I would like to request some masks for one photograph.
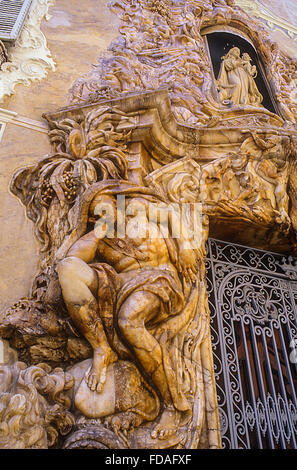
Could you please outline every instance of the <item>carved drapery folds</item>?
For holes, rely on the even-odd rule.
[[[53,152],[35,164],[17,171],[12,180],[11,190],[22,202],[40,240],[40,271],[34,281],[30,295],[0,314],[0,332],[18,352],[21,362],[14,384],[26,374],[42,374],[44,389],[40,389],[40,381],[32,383],[36,403],[43,399],[44,408],[35,412],[41,433],[38,441],[23,440],[22,447],[109,448],[216,448],[221,446],[212,360],[205,272],[205,244],[210,230],[226,223],[236,231],[243,223],[259,232],[258,244],[268,242],[286,249],[295,245],[296,209],[294,141],[296,133],[294,107],[288,113],[289,79],[295,76],[295,65],[272,44],[257,23],[252,22],[230,0],[186,1],[172,4],[164,1],[111,2],[111,7],[123,20],[120,39],[111,45],[110,51],[90,75],[77,81],[71,90],[72,106],[46,116]],[[255,76],[255,69],[249,70],[248,102],[224,106],[212,97],[213,77],[201,29],[228,22],[243,29],[254,41],[266,65],[268,77],[278,95],[283,118],[265,109],[251,79]],[[59,378],[59,391],[53,395],[59,404],[51,420],[51,376]],[[168,226],[158,222],[151,209],[166,211]],[[16,446],[8,431],[0,442],[1,447]],[[9,402],[17,392],[8,382],[4,386]],[[272,74],[276,54],[281,65],[277,74]],[[69,424],[64,428],[44,425],[52,422]],[[247,68],[252,67],[248,57],[242,56]],[[103,215],[105,231],[102,236],[100,221]],[[60,394],[67,396],[67,401],[60,400]]]

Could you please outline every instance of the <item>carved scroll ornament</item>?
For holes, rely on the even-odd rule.
[[[47,20],[50,16],[48,12],[49,8],[54,4],[54,0],[33,0],[32,5],[29,12],[20,35],[15,44],[9,47],[7,53],[1,48],[1,60],[0,76],[1,84],[0,97],[1,103],[5,97],[15,94],[15,87],[19,84],[28,85],[34,81],[44,79],[48,72],[55,69],[55,63],[47,46],[46,39],[41,29],[41,24],[43,20]]]

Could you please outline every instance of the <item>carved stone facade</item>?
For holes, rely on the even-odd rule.
[[[23,203],[40,245],[40,265],[29,295],[0,312],[0,334],[18,354],[18,362],[1,367],[0,448],[125,448],[174,449],[222,448],[212,351],[205,267],[208,232],[265,249],[296,253],[297,210],[295,148],[297,132],[297,106],[291,98],[297,78],[297,62],[284,54],[270,39],[266,30],[234,4],[233,0],[116,0],[109,6],[121,19],[120,34],[90,73],[76,81],[69,92],[69,105],[55,112],[46,113],[52,150],[50,154],[16,171],[9,189]],[[263,64],[269,90],[277,105],[278,115],[266,109],[255,81],[259,64],[253,64],[246,51],[230,49],[222,59],[220,75],[216,81],[207,43],[207,33],[221,30],[238,34],[254,45]],[[163,209],[168,225],[157,221]],[[18,426],[12,426],[15,416],[19,417]]]

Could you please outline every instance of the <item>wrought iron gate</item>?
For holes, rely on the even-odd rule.
[[[293,449],[297,448],[297,410],[296,389],[297,367],[297,260],[272,253],[210,239],[208,243],[207,267],[208,271],[208,286],[211,321],[212,342],[223,446],[225,448],[238,449],[242,448],[271,449],[282,448]]]

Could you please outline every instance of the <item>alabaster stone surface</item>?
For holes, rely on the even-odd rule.
[[[221,448],[221,440],[211,343],[205,267],[206,243],[209,234],[219,233],[221,237],[233,236],[250,245],[296,253],[296,129],[297,109],[290,99],[297,73],[297,64],[274,44],[260,23],[251,19],[230,0],[183,1],[173,5],[164,0],[138,1],[120,0],[109,5],[121,22],[118,36],[93,69],[74,82],[69,92],[68,105],[60,110],[49,109],[43,116],[48,124],[51,149],[39,154],[39,142],[35,142],[34,157],[16,166],[10,184],[10,191],[23,205],[38,242],[38,270],[28,294],[2,310],[0,316],[0,334],[18,354],[18,361],[0,368],[3,375],[0,448],[127,448],[174,449]],[[230,60],[230,51],[222,58],[220,79],[215,83],[204,35],[207,28],[235,27],[256,46],[264,64],[268,85],[278,105],[278,115],[265,108],[254,80],[257,70],[245,51],[235,51],[236,80],[228,75],[226,59]],[[150,210],[168,207],[168,226],[160,225]],[[220,100],[213,92],[215,86],[224,95]],[[103,207],[105,212],[104,231],[100,223]],[[18,425],[13,429],[13,418],[19,415]],[[66,28],[65,14],[58,17]],[[120,200],[124,213],[118,210]],[[180,224],[184,229],[174,232]]]
[[[255,79],[258,73],[256,66],[251,64],[251,57],[246,52],[241,56],[240,48],[235,47],[230,49],[227,54],[223,56],[217,81],[217,86],[221,103],[231,103],[234,105],[248,105],[258,107],[262,105],[263,97],[258,89],[254,79]]]

